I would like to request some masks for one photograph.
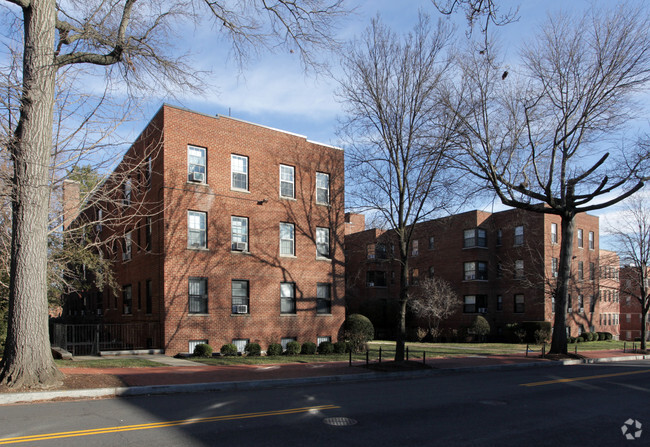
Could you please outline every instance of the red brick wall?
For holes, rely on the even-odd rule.
[[[152,253],[134,253],[132,260],[116,266],[121,284],[134,284],[134,309],[137,301],[137,283],[141,282],[144,295],[145,279],[154,279],[154,316],[163,322],[163,346],[169,355],[188,351],[188,341],[207,339],[215,350],[237,338],[249,339],[262,345],[262,349],[284,337],[296,337],[300,342],[315,341],[321,336],[330,336],[334,342],[344,317],[343,239],[344,225],[343,200],[343,154],[341,150],[310,142],[303,137],[223,117],[212,117],[164,105],[152,122],[157,126],[164,125],[164,149],[155,162],[156,177],[151,191],[163,198],[163,211],[155,221]],[[187,249],[187,210],[207,212],[207,250]],[[187,144],[207,148],[207,176],[205,185],[187,182]],[[188,277],[206,277],[208,281],[208,314],[188,314]],[[230,237],[230,219],[233,215],[249,218],[249,253],[231,252]],[[248,157],[249,192],[230,190],[230,157],[232,153]],[[245,315],[231,315],[231,283],[232,279],[249,281],[250,312]],[[296,257],[279,257],[279,222],[295,223]],[[281,163],[295,167],[296,199],[279,199],[279,167]],[[296,315],[280,315],[280,282],[296,283]],[[315,204],[315,171],[330,173],[330,206]],[[330,227],[331,260],[316,259],[315,227]],[[318,283],[331,283],[332,312],[328,315],[316,314],[316,291]],[[141,315],[121,316],[121,295],[117,311],[110,310],[108,317],[115,315],[122,321],[137,320]],[[134,145],[134,150],[144,144],[139,142]]]

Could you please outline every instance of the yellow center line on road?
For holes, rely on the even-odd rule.
[[[239,414],[187,419],[154,423],[112,427],[75,431],[64,432],[34,435],[0,439],[0,445],[30,442],[64,438],[88,436],[113,433],[161,428],[210,422],[215,422],[284,415],[303,413],[341,408],[334,405],[323,405],[319,406],[306,407],[264,412]]]
[[[537,382],[521,384],[519,386],[533,387],[560,383],[564,383],[580,381],[590,380],[594,379],[616,377],[623,376],[640,374],[645,373],[649,373],[650,369],[646,370],[642,370],[623,372],[590,376],[586,376],[573,378],[567,378],[559,379]]]

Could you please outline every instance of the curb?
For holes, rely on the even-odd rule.
[[[562,365],[558,362],[545,361],[537,362],[448,368],[398,372],[373,372],[356,374],[284,379],[276,379],[249,381],[215,382],[173,385],[161,385],[126,387],[33,392],[27,393],[0,393],[0,405],[16,404],[64,399],[92,399],[110,397],[121,397],[170,394],[265,389],[278,388],[299,385],[314,385],[334,383],[348,383],[366,381],[373,381],[407,379],[411,379],[455,373],[464,373],[548,367]]]
[[[645,360],[650,358],[650,355],[632,355],[628,356],[609,357],[601,358],[587,358],[576,360],[565,360],[560,363],[568,366],[572,365],[585,364],[612,363],[626,361],[632,361]]]

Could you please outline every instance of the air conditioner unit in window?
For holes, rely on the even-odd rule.
[[[191,176],[191,180],[194,182],[199,182],[203,183],[205,180],[205,174],[200,172],[192,172]]]
[[[233,308],[233,313],[236,314],[247,314],[248,312],[248,305],[234,305]]]
[[[243,242],[234,242],[236,243],[232,243],[232,250],[235,251],[247,251],[247,243]]]

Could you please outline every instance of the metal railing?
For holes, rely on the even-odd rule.
[[[149,349],[160,348],[160,324],[153,323],[127,323],[119,324],[115,323],[93,324],[66,324],[54,323],[50,325],[50,339],[52,346],[57,346],[75,355],[96,355],[101,351]]]

